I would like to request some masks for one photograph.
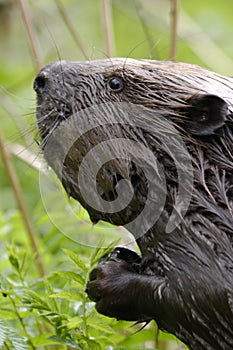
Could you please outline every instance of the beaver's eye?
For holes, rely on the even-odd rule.
[[[123,81],[118,77],[115,77],[111,78],[108,82],[109,87],[112,91],[116,92],[119,92],[123,90],[124,86]]]

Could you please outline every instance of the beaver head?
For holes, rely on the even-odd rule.
[[[34,87],[37,93],[37,120],[45,157],[60,178],[68,194],[78,200],[88,211],[93,222],[102,219],[118,225],[124,225],[133,232],[140,226],[140,232],[146,232],[156,221],[161,214],[176,217],[176,222],[187,211],[193,211],[190,205],[193,182],[208,195],[209,182],[213,182],[212,174],[214,167],[221,168],[222,173],[218,176],[226,176],[233,165],[228,151],[232,140],[231,112],[233,107],[232,80],[190,64],[143,60],[123,59],[119,58],[85,62],[55,62],[42,69],[35,80]],[[203,165],[209,173],[209,179],[205,179]],[[140,225],[134,220],[140,215]],[[229,201],[220,205],[229,205]]]

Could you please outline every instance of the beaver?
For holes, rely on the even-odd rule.
[[[116,247],[113,252],[102,258],[98,266],[91,272],[86,291],[100,313],[123,320],[143,322],[156,321],[159,328],[175,335],[192,350],[222,349],[233,349],[233,156],[232,152],[233,138],[233,78],[223,76],[195,65],[165,61],[158,61],[115,58],[83,62],[60,61],[49,64],[40,71],[35,80],[34,87],[37,94],[37,120],[43,153],[48,163],[55,171],[68,194],[77,200],[88,212],[93,223],[103,220],[116,225],[123,225],[133,234],[142,255],[124,247]]]

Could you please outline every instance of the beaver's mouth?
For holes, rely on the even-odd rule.
[[[60,178],[67,193],[81,203],[83,207],[87,209],[93,223],[103,220],[110,222],[116,225],[124,225],[133,220],[143,209],[147,196],[147,181],[145,176],[142,171],[134,164],[128,160],[116,157],[106,162],[106,154],[115,153],[104,144],[113,139],[108,139],[107,124],[104,131],[102,127],[96,127],[81,135],[72,145],[69,149],[62,163],[58,167],[62,166],[61,170],[56,169],[58,154],[54,162],[54,151],[50,159],[46,147],[44,153],[48,162],[54,169]],[[88,160],[86,167],[82,168],[88,156],[93,152],[92,156]],[[121,186],[122,180],[126,180],[125,187]],[[111,133],[114,134],[113,127],[111,124]],[[127,206],[122,204],[127,202]],[[116,207],[116,200],[118,203]],[[54,148],[59,149],[59,147]]]
[[[64,170],[62,174],[62,183],[67,192],[74,198],[80,202],[83,207],[87,210],[93,223],[103,220],[111,223],[115,225],[125,225],[136,218],[142,210],[144,206],[147,194],[147,186],[146,179],[135,173],[130,173],[130,179],[125,179],[122,174],[123,170],[122,168],[120,173],[118,172],[120,163],[122,167],[122,161],[116,159],[103,165],[99,171],[95,180],[96,186],[96,190],[89,188],[87,183],[80,184],[77,180],[79,168],[75,171],[69,167],[69,159],[67,158],[64,165]],[[121,180],[127,180],[128,182],[123,191],[121,189]],[[131,192],[132,196],[129,202],[127,192]],[[122,208],[121,206],[121,202],[127,202],[127,205]],[[119,198],[118,209],[114,204]],[[107,205],[107,212],[106,207],[102,205],[102,199]],[[85,193],[86,191],[88,197],[86,201]]]

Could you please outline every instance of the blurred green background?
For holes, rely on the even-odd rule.
[[[1,134],[4,140],[4,148],[10,156],[23,193],[27,213],[36,232],[40,252],[46,275],[65,267],[69,267],[68,259],[61,253],[61,248],[73,249],[81,256],[88,257],[90,253],[88,246],[96,246],[100,240],[98,235],[104,231],[103,240],[108,236],[106,244],[119,237],[127,237],[128,241],[132,241],[123,229],[116,230],[104,224],[94,227],[89,223],[87,214],[74,202],[69,202],[59,186],[53,191],[48,184],[48,196],[40,191],[41,186],[39,180],[44,181],[38,169],[44,166],[43,159],[35,140],[39,140],[35,120],[35,94],[32,88],[34,78],[40,66],[59,59],[75,60],[96,59],[109,57],[109,50],[106,43],[106,34],[110,34],[112,47],[111,55],[121,57],[145,58],[164,60],[169,59],[171,26],[170,22],[171,0],[111,0],[112,26],[106,31],[104,24],[103,1],[99,0],[23,1],[0,0],[0,110]],[[176,60],[197,64],[224,75],[233,75],[233,47],[232,43],[233,31],[233,0],[189,0],[179,0],[177,55]],[[0,268],[2,281],[6,278],[13,279],[12,264],[9,260],[9,245],[15,244],[16,252],[20,257],[31,249],[28,237],[25,231],[5,166],[0,157]],[[25,7],[26,15],[33,30],[33,40],[38,54],[36,62],[31,50],[30,41],[21,10],[22,3]],[[62,2],[65,13],[82,43],[85,55],[75,41],[58,8]],[[158,349],[169,350],[180,348],[176,341],[169,341],[167,335],[160,335]],[[131,343],[126,345],[126,349],[154,349],[154,342],[136,341],[133,337]],[[31,262],[29,280],[37,277],[36,266]],[[22,335],[26,335],[15,320],[13,326]],[[14,349],[14,345],[9,341],[8,348]],[[54,177],[47,168],[50,179]],[[2,307],[10,308],[6,305],[4,299]],[[60,195],[62,192],[61,203],[58,199]],[[12,322],[13,316],[6,319]],[[74,221],[70,224],[71,216]],[[56,344],[55,349],[61,348]]]

